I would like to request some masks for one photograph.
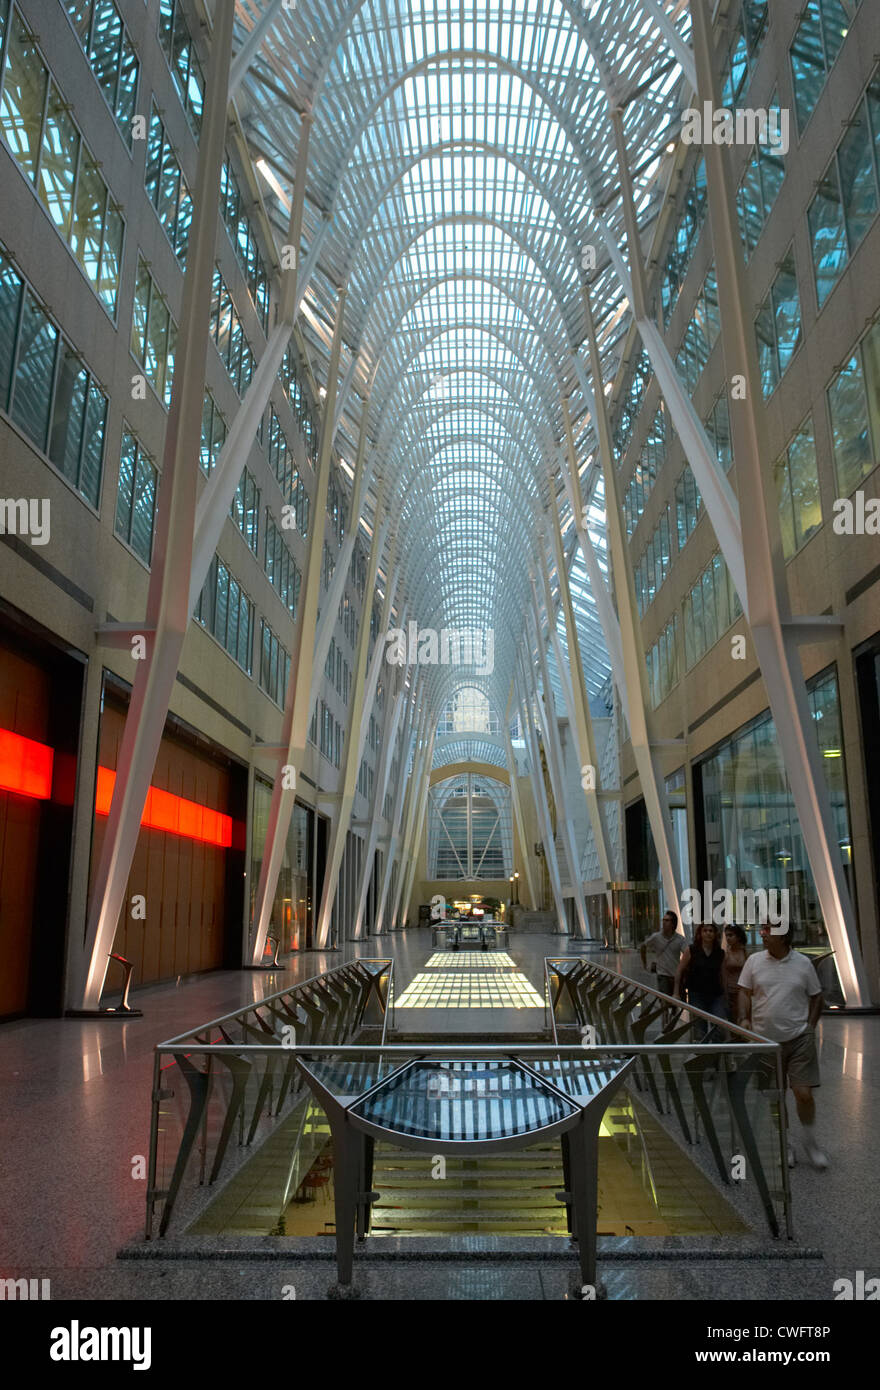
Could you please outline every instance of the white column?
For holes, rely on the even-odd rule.
[[[317,613],[320,593],[328,488],[332,448],[330,426],[335,406],[346,292],[344,287],[340,289],[330,359],[315,491],[312,507],[312,531],[301,599],[301,612],[296,627],[281,735],[282,751],[278,758],[254,911],[253,964],[258,964],[262,957],[290,820],[296,796],[295,783],[304,756],[310,718],[310,696],[314,654]]]
[[[532,578],[533,615],[537,650],[544,690],[543,700],[539,697],[537,703],[543,726],[547,761],[557,809],[557,824],[562,836],[563,848],[568,861],[579,936],[585,940],[588,934],[588,923],[584,904],[583,881],[579,851],[574,830],[573,818],[569,807],[562,750],[555,699],[550,678],[535,582]]]
[[[592,768],[592,787],[582,780],[601,876],[607,884],[614,880],[615,875],[598,797],[598,758],[581,655],[579,638],[562,541],[554,478],[550,486],[550,521],[560,593],[560,603],[565,621],[569,660],[566,667],[554,618],[546,562],[542,564],[542,572],[548,627],[552,639],[572,725],[579,747],[579,766]],[[611,889],[606,889],[606,898],[610,920],[613,907]]]
[[[351,704],[345,747],[340,796],[337,802],[331,826],[321,903],[317,921],[316,944],[320,949],[326,943],[330,918],[337,889],[337,878],[345,846],[368,725],[380,668],[386,650],[382,634],[387,628],[395,586],[390,582],[386,587],[381,624],[374,645],[369,675],[366,674],[371,624],[366,603],[359,633],[353,674]],[[384,487],[380,485],[367,570],[365,597],[373,595],[387,524],[381,520],[384,507]]]
[[[652,746],[650,706],[645,652],[628,549],[624,532],[601,363],[589,291],[585,285],[583,299],[594,394],[592,406],[594,427],[605,489],[606,532],[619,620],[620,652],[626,696],[625,711],[642,792],[656,850],[667,907],[676,912],[681,930],[681,886],[672,839],[672,828],[664,777]],[[576,505],[583,511],[568,401],[562,402],[572,494]]]
[[[216,7],[183,296],[180,330],[175,354],[172,396],[165,439],[145,625],[146,655],[138,667],[118,758],[115,785],[87,920],[81,1004],[84,1009],[97,1009],[125,895],[145,804],[190,617],[188,602],[203,404],[221,174],[224,148],[234,9],[233,0],[221,0]]]
[[[569,930],[566,915],[555,845],[555,840],[550,814],[537,740],[528,711],[528,689],[524,672],[521,670],[521,686],[519,694],[520,721],[527,744],[533,793],[539,821],[554,903],[560,933],[567,935]]]
[[[512,683],[506,711],[504,730],[510,785],[511,799],[516,833],[520,846],[522,858],[522,868],[530,902],[533,908],[537,910],[538,902],[532,873],[531,858],[529,853],[519,792],[516,760],[510,735],[510,723],[514,701],[514,688]],[[513,860],[513,870],[516,871],[516,856],[514,847]]]
[[[365,910],[375,862],[375,856],[391,767],[398,730],[405,703],[405,693],[402,688],[392,696],[390,689],[386,693],[386,703],[383,724],[381,750],[381,762],[376,784],[377,795],[372,805],[363,864],[357,891],[353,937],[360,940],[364,934],[363,927]]]

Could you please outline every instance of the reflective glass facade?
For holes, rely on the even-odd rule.
[[[798,943],[827,944],[820,908],[771,717],[766,713],[738,732],[698,765],[695,782],[702,800],[705,871],[714,888],[786,888],[790,895],[790,916]],[[834,815],[840,861],[851,884],[852,848],[837,680],[833,670],[810,683],[809,699]]]

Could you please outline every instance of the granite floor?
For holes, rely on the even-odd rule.
[[[117,1251],[138,1241],[144,1214],[144,1180],[132,1175],[147,1150],[152,1051],[155,1043],[339,963],[342,953],[307,953],[275,973],[224,972],[141,991],[136,1000],[145,1016],[127,1021],[25,1020],[0,1027],[0,1278],[49,1278],[54,1299],[274,1299],[291,1283],[300,1299],[324,1299],[333,1277],[331,1241],[325,1258],[289,1261],[229,1250],[223,1260],[117,1259]],[[880,1017],[829,1017],[821,1021],[822,1090],[818,1093],[818,1134],[832,1164],[824,1174],[799,1164],[792,1174],[797,1247],[815,1252],[807,1258],[784,1258],[795,1253],[782,1242],[769,1253],[756,1248],[750,1258],[721,1258],[717,1243],[710,1260],[682,1240],[662,1242],[649,1261],[624,1242],[599,1259],[609,1298],[669,1300],[714,1297],[832,1299],[835,1279],[880,1275],[880,1210],[875,1177],[875,1146],[880,1138]],[[380,1299],[563,1299],[576,1283],[576,1259],[561,1249],[551,1258],[502,1259],[488,1237],[485,1247],[473,1242],[448,1259],[412,1246],[407,1259],[371,1259],[368,1246],[359,1252],[357,1281],[362,1297]],[[364,955],[394,954],[400,990],[412,981],[432,954],[428,932],[414,931],[363,944]],[[540,994],[544,955],[571,953],[565,938],[520,934],[511,936],[510,954]],[[491,1009],[493,1032],[516,1033],[535,1026],[532,1010]],[[636,954],[599,958],[633,976],[641,974]]]

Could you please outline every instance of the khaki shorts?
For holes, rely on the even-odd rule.
[[[821,1085],[815,1033],[813,1029],[809,1029],[795,1038],[781,1043],[783,1073],[791,1086],[800,1086],[817,1087]]]

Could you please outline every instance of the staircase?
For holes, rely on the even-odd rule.
[[[565,1235],[566,1231],[565,1207],[554,1196],[564,1188],[559,1143],[553,1142],[524,1150],[472,1159],[449,1156],[445,1161],[445,1177],[437,1174],[440,1159],[383,1143],[376,1145],[372,1187],[380,1194],[372,1209],[372,1232],[373,1236],[419,1234]]]

